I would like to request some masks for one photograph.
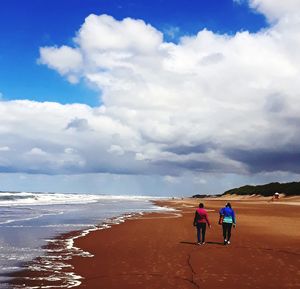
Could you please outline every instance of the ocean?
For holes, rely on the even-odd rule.
[[[171,210],[167,208],[155,206],[150,200],[160,199],[160,197],[134,196],[121,196],[85,194],[39,193],[23,192],[0,192],[0,288],[9,288],[8,281],[12,272],[26,268],[39,271],[47,272],[48,281],[63,281],[63,287],[68,288],[74,287],[80,284],[80,277],[73,274],[71,268],[66,273],[64,261],[75,255],[80,255],[86,257],[92,257],[89,252],[85,252],[73,246],[73,240],[94,230],[108,229],[111,225],[120,223],[134,214],[142,214],[146,212]],[[69,232],[76,232],[66,239],[59,236]],[[25,286],[20,288],[31,289]],[[49,249],[48,244],[52,244]]]

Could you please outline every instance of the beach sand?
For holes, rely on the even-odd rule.
[[[251,288],[270,289],[300,288],[300,205],[299,198],[277,202],[270,202],[268,198],[246,198],[240,199],[232,197],[231,202],[237,216],[237,228],[232,230],[232,241],[230,245],[224,247],[221,231],[221,227],[218,223],[218,211],[225,203],[225,198],[219,199],[207,199],[199,200],[191,199],[160,201],[158,205],[173,207],[178,211],[163,213],[153,213],[128,219],[125,223],[113,226],[109,229],[92,232],[86,236],[75,240],[75,246],[94,254],[93,258],[74,257],[67,262],[74,267],[73,271],[78,275],[82,276],[81,285],[75,288],[116,289],[184,289],[195,288],[216,289],[220,288],[243,289]],[[192,224],[195,210],[197,205],[200,201],[204,203],[213,227],[207,230],[205,245],[196,245],[196,231]],[[16,275],[11,284],[22,284],[25,282],[20,277],[29,275],[37,277],[42,273],[25,271]],[[27,285],[37,286],[43,284],[48,286],[47,282],[38,281],[28,281]]]

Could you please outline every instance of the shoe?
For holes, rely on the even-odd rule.
[[[195,244],[200,245],[201,245],[201,242],[198,242]]]
[[[202,245],[206,244],[204,243],[206,242],[202,242]]]
[[[228,246],[230,243],[229,239],[227,242]]]
[[[227,244],[227,240],[225,238],[224,243],[225,246]]]

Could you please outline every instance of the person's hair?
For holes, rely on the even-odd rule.
[[[231,204],[229,202],[226,204],[226,208],[227,207],[231,208]]]
[[[204,204],[202,203],[200,203],[199,206],[199,208],[204,208]]]

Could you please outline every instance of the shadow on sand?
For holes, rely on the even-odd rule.
[[[209,241],[204,243],[209,244],[220,245],[224,246],[224,243],[223,242],[219,242]],[[184,244],[193,245],[197,245],[197,244],[196,242],[182,241],[179,243]]]

